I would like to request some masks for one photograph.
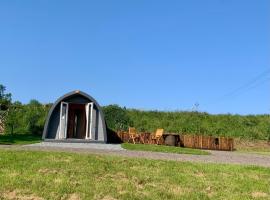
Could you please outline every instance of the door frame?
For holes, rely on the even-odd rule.
[[[67,139],[67,135],[68,121],[69,107],[69,103],[65,102],[61,102],[60,111],[60,122],[59,126],[60,126],[58,137],[58,139]],[[62,126],[63,124],[62,125],[63,121],[63,106],[66,105],[66,112],[64,118],[65,116],[65,125],[64,127]],[[64,131],[61,129],[64,128]]]
[[[94,104],[93,102],[91,103],[87,103],[86,106],[86,135],[85,139],[90,140],[94,139],[93,138],[92,132],[93,114],[93,110]]]

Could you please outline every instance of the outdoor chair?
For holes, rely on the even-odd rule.
[[[151,140],[152,141],[154,141],[154,144],[159,144],[159,142],[162,137],[164,133],[164,129],[157,129],[155,133],[153,135],[152,133]]]
[[[138,132],[137,134],[136,128],[132,127],[129,127],[129,139],[128,141],[129,143],[132,139],[133,144],[136,144],[136,139],[140,138],[139,137]]]

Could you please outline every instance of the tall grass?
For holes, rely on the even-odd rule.
[[[133,109],[128,109],[127,113],[134,126],[141,131],[147,131],[152,132],[159,128],[164,128],[166,132],[207,135],[220,136],[236,137],[250,139],[260,139],[265,140],[269,139],[270,135],[270,115],[250,115],[246,116],[226,114],[218,115],[212,115],[207,113],[195,112],[172,112],[150,111],[141,111]]]

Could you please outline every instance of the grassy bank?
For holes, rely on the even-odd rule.
[[[249,139],[270,140],[270,115],[249,115],[245,116],[239,115],[223,114],[217,115],[200,112],[185,112],[177,111],[173,112],[151,111],[144,111],[133,109],[128,109],[113,105],[108,106],[104,106],[103,109],[105,115],[106,123],[109,129],[116,131],[117,130],[127,130],[129,126],[133,126],[141,132],[153,132],[158,128],[163,128],[167,132],[173,133],[221,136]],[[51,104],[43,105],[36,100],[32,100],[26,105],[17,103],[13,105],[16,109],[7,116],[6,123],[6,131],[10,133],[19,133],[32,134],[30,133],[42,134],[43,129],[47,114],[50,108]]]
[[[28,144],[37,143],[41,141],[41,137],[39,136],[32,135],[26,134],[20,134],[22,135],[17,134],[13,135],[8,134],[6,135],[0,135],[0,145],[21,145]]]
[[[170,153],[185,154],[202,155],[209,155],[209,153],[205,151],[194,149],[185,148],[177,147],[173,147],[160,145],[156,145],[138,144],[133,144],[125,143],[121,145],[124,149],[136,151],[146,151],[157,152]]]
[[[189,134],[220,136],[232,137],[250,139],[257,139],[266,140],[270,138],[270,115],[250,115],[246,116],[226,114],[214,115],[206,113],[198,112],[177,112],[147,111],[143,111],[132,109],[127,109],[126,111],[128,115],[134,126],[140,131],[153,132],[158,128],[164,128],[167,132]]]
[[[240,152],[251,153],[266,155],[270,155],[270,142],[261,140],[245,140],[241,139],[237,138],[239,139],[235,139],[235,146],[236,150]]]
[[[0,150],[0,199],[12,199],[14,196],[19,199],[91,199],[104,200],[127,199],[144,199],[148,200],[169,199],[202,199],[270,199],[269,183],[270,177],[270,169],[268,168],[210,164],[196,164],[167,161],[157,161],[142,159],[133,159],[107,156],[87,155],[81,155],[69,153],[13,151]]]

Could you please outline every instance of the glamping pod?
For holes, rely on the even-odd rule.
[[[73,91],[63,96],[56,101],[49,112],[45,125],[43,133],[43,138],[45,141],[80,142],[98,142],[107,143],[107,137],[106,126],[102,110],[96,100],[89,95],[83,92],[79,91]]]

